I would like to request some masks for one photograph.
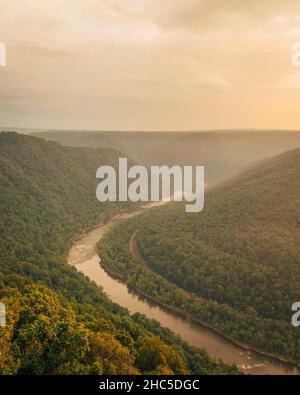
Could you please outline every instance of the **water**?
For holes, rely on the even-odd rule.
[[[156,319],[163,326],[168,328],[180,336],[190,344],[197,347],[202,347],[206,349],[210,356],[219,358],[228,363],[234,363],[244,372],[250,374],[300,374],[300,369],[272,358],[262,356],[254,352],[245,350],[200,324],[194,323],[174,313],[159,306],[143,297],[141,297],[131,290],[124,284],[108,275],[102,268],[99,262],[101,261],[97,250],[97,245],[104,234],[117,221],[137,215],[143,210],[138,212],[127,214],[121,214],[109,223],[98,227],[88,232],[74,243],[69,252],[68,259],[68,263],[74,266],[98,285],[102,287],[105,292],[112,301],[128,309],[130,313],[141,313],[152,319]]]

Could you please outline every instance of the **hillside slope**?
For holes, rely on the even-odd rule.
[[[105,220],[126,206],[115,203],[100,204],[95,197],[96,184],[95,171],[102,164],[114,164],[118,161],[119,153],[109,149],[71,148],[32,137],[9,132],[0,134],[0,235],[0,300],[5,304],[7,312],[7,325],[0,328],[0,373],[33,374],[83,374],[174,373],[236,373],[237,369],[210,359],[204,351],[191,348],[174,334],[159,327],[153,330],[151,321],[139,316],[130,317],[126,310],[112,303],[100,289],[66,263],[65,255],[72,238],[88,227]]]
[[[145,227],[141,229],[139,236],[139,247],[144,257],[151,267],[158,270],[174,282],[206,298],[214,299],[221,303],[227,303],[235,308],[242,310],[250,306],[264,317],[290,321],[290,306],[300,298],[300,150],[295,150],[257,166],[235,179],[207,194],[204,212],[194,215],[186,215],[181,208],[165,210],[163,221],[159,221],[159,214],[149,222],[145,222]]]
[[[259,163],[239,176],[213,189],[206,194],[204,212],[186,214],[182,203],[172,203],[129,222],[105,240],[103,247],[107,264],[131,279],[144,291],[149,293],[162,301],[173,304],[191,313],[197,318],[209,323],[235,339],[251,344],[262,349],[291,356],[295,359],[300,359],[300,348],[298,330],[290,325],[292,304],[300,299],[300,150],[296,149]],[[139,253],[146,264],[158,277],[149,278],[150,274],[142,271],[140,266],[133,258],[124,264],[117,257],[129,248],[127,244],[134,230],[137,230],[137,244]],[[179,287],[194,294],[189,300],[180,292]],[[113,260],[110,257],[112,241],[118,248]],[[155,283],[157,287],[151,287],[150,282]],[[154,289],[160,289],[159,294]]]
[[[206,173],[206,182],[212,184],[223,181],[237,174],[251,164],[264,158],[274,156],[287,150],[300,147],[300,133],[287,131],[235,131],[183,132],[117,132],[57,131],[38,132],[36,135],[43,138],[56,141],[65,145],[71,146],[108,147],[117,149],[136,161],[143,164],[150,165],[154,164],[205,165]]]

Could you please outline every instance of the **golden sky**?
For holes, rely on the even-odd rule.
[[[7,68],[0,67],[0,124],[23,127],[112,130],[193,130],[225,128],[278,128],[300,129],[300,67],[293,67],[291,60],[291,45],[300,39],[300,0],[47,0],[0,0],[0,41],[7,46]]]

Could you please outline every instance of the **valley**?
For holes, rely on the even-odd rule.
[[[70,244],[80,234],[100,223],[105,223],[126,209],[133,209],[132,203],[109,202],[105,204],[98,203],[95,196],[96,181],[95,169],[102,164],[115,166],[119,159],[119,153],[110,149],[76,148],[66,147],[34,137],[9,132],[0,134],[0,180],[1,184],[0,207],[1,211],[0,222],[0,299],[6,309],[6,326],[0,326],[0,374],[63,375],[136,374],[146,373],[159,374],[240,374],[236,367],[213,359],[202,349],[191,347],[174,334],[143,316],[130,316],[128,310],[111,301],[102,290],[83,275],[67,264],[66,257]]]
[[[86,147],[111,148],[132,159],[139,164],[148,166],[153,165],[180,165],[205,166],[205,178],[208,183],[213,186],[236,175],[254,163],[300,146],[300,133],[296,131],[278,130],[257,130],[223,130],[171,132],[107,131],[46,130],[38,132],[33,131],[33,135],[71,147]]]
[[[247,374],[300,374],[300,369],[282,361],[269,357],[261,355],[248,348],[233,342],[210,328],[173,309],[168,305],[160,303],[148,295],[139,291],[136,287],[128,285],[124,282],[124,278],[120,277],[115,273],[106,268],[101,266],[101,248],[99,258],[97,247],[98,243],[109,230],[113,230],[115,224],[142,214],[147,210],[153,210],[153,205],[149,204],[142,207],[139,211],[135,211],[131,213],[124,213],[117,218],[88,232],[76,241],[72,246],[68,255],[68,263],[84,274],[91,280],[101,287],[112,301],[128,309],[131,314],[139,313],[144,315],[149,318],[157,320],[161,325],[168,328],[180,336],[191,345],[206,349],[210,356],[221,359],[228,363],[233,363],[237,365],[241,371]]]
[[[118,166],[120,154],[112,149],[72,148],[37,138],[8,132],[0,134],[1,146],[0,164],[2,192],[0,202],[2,213],[0,227],[2,238],[0,246],[0,296],[6,307],[9,326],[0,329],[3,333],[2,349],[4,358],[0,359],[0,371],[5,373],[56,374],[63,371],[69,374],[98,372],[110,374],[114,372],[153,373],[237,374],[242,371],[247,374],[298,374],[299,348],[297,328],[289,324],[290,302],[298,299],[298,224],[299,150],[294,150],[254,165],[239,176],[208,190],[203,213],[185,214],[183,202],[157,202],[138,209],[134,203],[121,202],[97,203],[94,193],[96,187],[95,170],[99,164]],[[74,361],[71,353],[64,351],[65,357],[46,364],[52,356],[43,339],[49,339],[65,350],[61,338],[53,336],[51,326],[43,326],[44,335],[39,341],[40,355],[34,352],[28,331],[43,323],[38,307],[43,299],[52,301],[43,314],[58,330],[64,322],[64,307],[68,310],[69,329],[79,353]],[[150,346],[154,356],[163,353],[162,363],[145,364]],[[88,347],[76,343],[76,337],[83,329]],[[89,347],[96,348],[96,354],[87,353]],[[112,355],[113,363],[106,360],[105,355]],[[72,242],[67,264],[67,253]]]
[[[291,306],[299,297],[299,229],[299,150],[293,150],[252,166],[239,176],[207,192],[205,208],[202,213],[188,216],[183,213],[181,203],[174,202],[116,225],[100,242],[102,265],[122,276],[128,284],[149,295],[160,303],[167,304],[183,311],[234,340],[289,360],[299,361],[299,335],[297,329],[291,325]],[[137,231],[137,256],[132,256],[130,249],[132,235]]]

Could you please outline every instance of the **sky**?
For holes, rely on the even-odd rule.
[[[292,65],[292,44],[300,40],[300,0],[263,0],[257,1],[223,0],[11,0],[0,0],[0,41],[7,46],[7,67],[0,67],[0,125],[36,128],[115,130],[191,130],[256,128],[263,129],[300,129],[300,68]]]

